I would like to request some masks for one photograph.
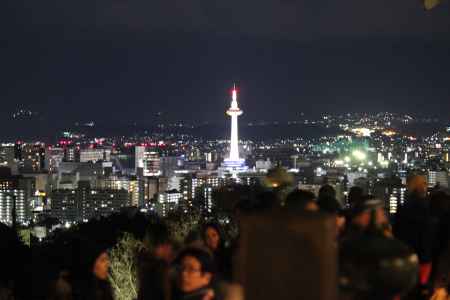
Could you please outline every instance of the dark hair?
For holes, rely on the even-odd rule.
[[[166,224],[161,222],[157,222],[148,226],[146,234],[146,237],[151,247],[156,247],[161,245],[166,244],[171,242],[170,233],[168,228]]]
[[[214,274],[216,271],[216,267],[215,267],[213,259],[209,252],[205,250],[198,248],[186,248],[179,254],[175,261],[175,264],[179,266],[184,258],[189,256],[193,257],[198,260],[201,266],[201,270],[204,274],[206,272]]]
[[[327,213],[338,214],[342,213],[342,208],[340,204],[337,200],[336,198],[327,196],[323,196],[325,197],[320,197],[317,202],[318,205],[320,210]]]
[[[82,237],[74,241],[74,247],[73,251],[74,259],[73,257],[75,263],[72,270],[74,274],[77,279],[84,278],[85,276],[92,275],[92,271],[96,261],[99,256],[103,253],[108,251],[109,245],[101,241],[96,241]]]
[[[202,236],[203,239],[206,240],[206,232],[208,228],[211,228],[215,230],[219,236],[219,249],[224,246],[224,233],[222,228],[219,223],[213,222],[209,222],[203,225]]]
[[[318,198],[326,197],[330,197],[335,198],[336,196],[336,192],[334,188],[330,185],[328,184],[324,184],[319,190],[318,194]]]
[[[307,204],[313,202],[315,202],[315,195],[311,192],[304,190],[297,189],[289,194],[286,199],[285,203],[285,207],[291,209],[295,209],[304,210]]]
[[[357,186],[354,186],[350,188],[348,196],[348,204],[351,206],[355,205],[356,202],[361,202],[364,196],[364,191],[361,187]]]

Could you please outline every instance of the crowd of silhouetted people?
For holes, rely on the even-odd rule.
[[[215,299],[244,299],[246,286],[240,286],[234,277],[236,250],[239,246],[239,233],[233,235],[226,232],[225,227],[230,221],[239,224],[239,216],[243,214],[268,213],[272,211],[285,211],[291,214],[307,215],[322,214],[333,220],[335,242],[339,260],[338,286],[340,299],[381,299],[385,300],[416,299],[448,300],[450,273],[450,197],[447,191],[439,189],[429,191],[424,176],[414,175],[407,178],[407,198],[394,217],[388,217],[383,201],[365,194],[363,189],[352,186],[343,204],[336,199],[336,192],[330,184],[322,186],[317,196],[309,191],[295,189],[280,200],[275,191],[264,191],[238,202],[227,223],[206,218],[186,236],[182,245],[173,241],[173,233],[163,218],[147,223],[148,219],[142,217],[134,226],[138,237],[147,241],[133,256],[137,281],[137,300],[174,299],[210,300]],[[110,258],[108,253],[116,240],[103,238],[109,235],[116,236],[131,222],[121,220],[112,234],[111,224],[100,222],[84,229],[74,236],[66,236],[57,242],[59,248],[48,251],[55,244],[41,245],[32,250],[22,244],[12,230],[4,225],[0,225],[1,245],[0,299],[97,300],[115,300],[114,289],[110,282]],[[97,236],[90,233],[93,228],[97,231]],[[263,251],[271,251],[269,246]]]

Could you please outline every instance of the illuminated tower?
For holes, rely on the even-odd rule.
[[[237,96],[237,91],[234,85],[232,92],[232,100],[230,108],[226,112],[231,118],[231,124],[230,147],[230,152],[229,157],[225,159],[222,165],[223,169],[231,172],[234,174],[238,172],[247,170],[247,167],[245,165],[245,160],[239,157],[238,138],[238,116],[242,115],[243,111],[238,107]]]
[[[235,86],[232,91],[232,99],[231,106],[226,113],[231,117],[231,128],[230,149],[230,153],[229,160],[234,161],[238,161],[240,160],[239,156],[238,141],[238,116],[242,115],[243,111],[238,107],[237,98],[237,92]]]

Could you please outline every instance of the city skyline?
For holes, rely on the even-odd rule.
[[[147,120],[147,122],[136,122],[136,120],[121,120],[113,123],[108,121],[98,122],[98,120],[68,121],[58,124],[53,119],[48,119],[39,113],[25,110],[21,110],[11,116],[12,122],[9,126],[0,127],[0,138],[4,142],[27,141],[40,141],[48,143],[54,143],[66,138],[83,136],[87,138],[117,138],[121,136],[150,137],[154,135],[162,137],[184,135],[211,140],[229,138],[231,128],[225,114],[211,122],[175,120],[157,115],[154,120]],[[365,113],[323,114],[313,115],[301,113],[292,119],[252,120],[241,120],[241,131],[239,135],[242,139],[259,140],[271,140],[279,138],[303,137],[309,138],[342,133],[346,126],[359,126],[363,124],[373,125],[378,120],[382,122],[387,119],[392,120],[391,127],[405,134],[411,134],[418,137],[426,137],[450,127],[450,120],[425,115],[397,114],[391,112]],[[20,128],[20,132],[15,132],[10,128]]]
[[[204,201],[199,209],[214,210],[212,190],[236,181],[250,186],[260,181],[271,168],[278,166],[295,175],[297,186],[332,180],[340,190],[342,200],[348,183],[364,178],[372,182],[369,187],[392,173],[404,182],[406,171],[419,170],[426,172],[433,184],[440,180],[448,186],[450,107],[450,89],[446,81],[450,76],[450,45],[446,2],[429,12],[404,0],[389,9],[377,3],[368,10],[359,8],[364,19],[355,18],[356,6],[347,11],[330,3],[323,6],[302,7],[307,3],[261,4],[259,12],[272,14],[265,24],[257,13],[240,28],[231,27],[227,31],[226,11],[243,22],[241,14],[250,8],[210,11],[213,7],[191,0],[185,8],[196,22],[203,18],[188,5],[197,4],[217,18],[217,23],[208,21],[205,27],[178,19],[169,24],[164,20],[145,21],[137,8],[147,11],[152,8],[165,12],[167,7],[161,4],[125,4],[96,0],[97,7],[88,13],[83,2],[67,6],[60,6],[48,1],[26,7],[21,2],[7,2],[14,13],[2,19],[16,21],[7,35],[13,43],[1,50],[5,61],[2,78],[6,88],[0,90],[0,98],[5,99],[0,114],[0,154],[4,195],[21,190],[20,207],[35,202],[35,217],[42,215],[44,208],[65,218],[78,221],[90,218],[99,207],[102,215],[127,206],[156,209],[163,214],[180,204],[186,214],[195,201]],[[303,8],[324,13],[316,20],[298,9]],[[11,196],[4,196],[5,212],[10,209]],[[32,21],[18,14],[33,10]],[[28,210],[20,221],[25,224],[31,215]],[[377,12],[390,17],[383,20],[375,17]],[[198,199],[197,187],[202,187],[202,199]],[[305,25],[298,22],[299,17],[305,17]],[[114,195],[114,189],[128,192]],[[51,204],[52,194],[59,202]],[[78,202],[86,206],[79,212]],[[412,12],[402,11],[403,6]]]
[[[0,12],[0,218],[0,298],[21,300],[70,299],[250,299],[407,299],[443,296],[450,288],[450,221],[450,0],[278,0],[129,0],[3,0]]]

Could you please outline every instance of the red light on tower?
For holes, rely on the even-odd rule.
[[[235,84],[234,83],[233,88],[230,89],[230,95],[233,95],[234,93],[238,94],[239,93],[239,89],[237,88]]]

